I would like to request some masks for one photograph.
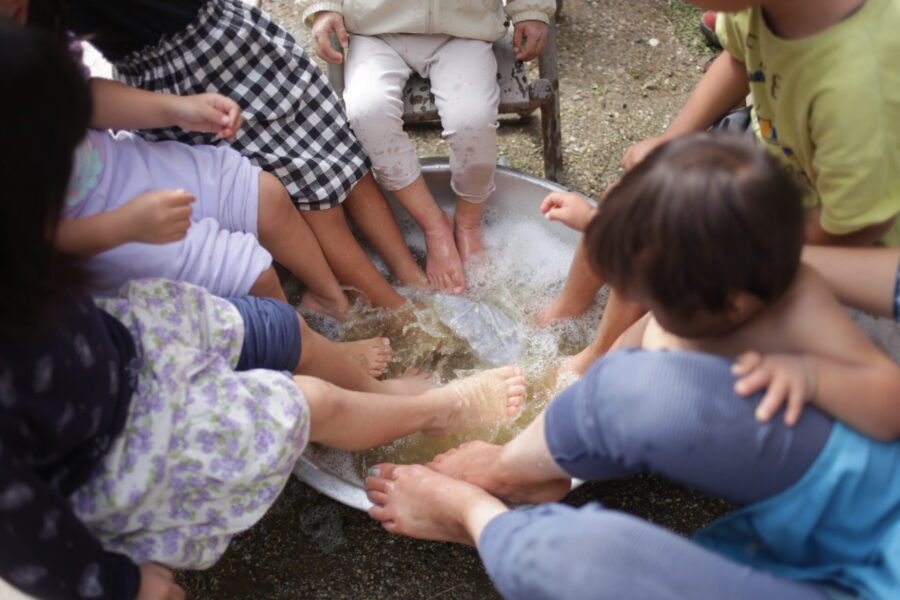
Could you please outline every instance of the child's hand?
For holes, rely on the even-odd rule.
[[[177,97],[177,101],[173,105],[172,121],[178,126],[186,130],[209,132],[215,132],[218,138],[227,139],[234,139],[242,123],[242,119],[240,106],[232,100],[219,94],[211,93]]]
[[[186,592],[174,582],[174,576],[169,569],[153,563],[144,563],[139,566],[140,574],[140,586],[136,600],[185,600]]]
[[[532,20],[524,20],[516,23],[514,27],[513,48],[517,52],[516,59],[520,61],[529,61],[539,56],[546,45],[548,37],[548,25],[542,21]],[[524,39],[524,48],[522,45]]]
[[[763,398],[757,406],[755,413],[758,421],[768,422],[785,402],[787,403],[784,415],[785,425],[793,426],[797,423],[802,412],[804,404],[815,396],[815,366],[813,357],[808,355],[772,354],[764,356],[757,352],[751,351],[740,355],[732,367],[732,372],[741,377],[734,385],[735,392],[744,396],[752,394],[763,388],[768,388]]]
[[[341,47],[346,50],[349,45],[349,37],[345,27],[342,15],[334,11],[320,11],[313,16],[312,33],[317,55],[328,63],[339,64],[343,62],[343,54],[333,48],[329,33],[334,32]]]
[[[548,220],[561,222],[571,228],[578,231],[584,231],[594,214],[594,208],[588,201],[578,194],[574,193],[554,192],[543,199],[540,210]]]
[[[128,235],[129,241],[159,244],[169,243],[183,239],[191,223],[190,218],[192,211],[190,205],[196,198],[183,190],[159,190],[144,193],[134,198],[120,208]]]
[[[644,158],[659,146],[668,141],[668,139],[662,136],[656,136],[641,141],[633,145],[628,149],[619,164],[627,171],[631,169],[644,160]]]

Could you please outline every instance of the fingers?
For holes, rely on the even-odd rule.
[[[524,29],[525,27],[523,23],[519,23],[514,26],[513,49],[517,54],[516,58],[520,60],[518,56],[524,35]]]
[[[547,33],[547,25],[537,21],[522,21],[516,25],[514,31],[513,48],[517,52],[516,59],[522,61],[526,61],[531,60],[539,55],[546,43]],[[524,38],[524,47],[521,46]]]
[[[517,59],[523,61],[528,61],[533,59],[538,56],[539,52],[538,49],[541,39],[539,36],[530,32],[526,39],[525,48],[517,55]]]
[[[242,119],[240,106],[232,100],[224,96],[217,94],[212,94],[210,97],[210,104],[219,114],[218,120],[219,128],[217,132],[217,137],[224,139],[235,139],[237,130],[241,127]]]
[[[768,422],[781,406],[788,394],[789,390],[788,386],[785,380],[781,379],[774,379],[769,383],[768,388],[763,398],[756,407],[755,416],[758,421],[763,422]]]
[[[758,367],[762,361],[762,356],[759,352],[753,351],[748,351],[738,356],[731,368],[733,374],[738,375],[745,375]]]
[[[340,45],[344,50],[348,49],[349,45],[349,35],[344,25],[343,19],[340,19],[335,26],[335,30],[338,41]]]
[[[178,207],[186,207],[196,201],[196,197],[182,189],[177,190],[160,190],[164,195],[164,201],[169,208]]]
[[[756,369],[744,376],[735,383],[734,388],[735,392],[740,395],[745,396],[751,395],[768,386],[772,378],[772,373],[766,369]]]
[[[334,32],[341,48],[345,49],[349,48],[349,37],[340,14],[329,11],[324,11],[315,17],[312,34],[315,42],[316,54],[330,64],[339,64],[343,62],[343,53],[333,48],[329,33]]]
[[[805,391],[802,386],[796,385],[791,388],[784,416],[784,422],[787,426],[792,427],[798,422],[803,410],[805,402]]]

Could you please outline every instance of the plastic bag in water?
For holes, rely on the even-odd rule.
[[[487,304],[474,302],[458,296],[441,294],[436,296],[434,303],[434,310],[439,319],[445,323],[455,334],[467,341],[476,355],[491,366],[499,366],[513,363],[519,360],[523,353],[522,332],[519,324],[500,310]]]

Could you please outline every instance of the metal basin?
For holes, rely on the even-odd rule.
[[[318,491],[346,505],[365,511],[372,506],[365,494],[362,478],[355,472],[353,455],[349,452],[333,450],[311,443],[295,467],[294,474]],[[541,202],[548,193],[569,190],[557,184],[510,168],[498,166],[496,177],[496,191],[489,201],[492,208],[506,213],[528,215],[545,225],[552,234],[571,246],[573,252],[581,236],[563,225],[543,219],[538,209]],[[449,166],[446,159],[426,159],[422,160],[424,177],[432,193],[440,205],[449,212],[453,212],[455,199],[451,190]],[[412,222],[409,217],[391,198],[392,205],[401,227]]]

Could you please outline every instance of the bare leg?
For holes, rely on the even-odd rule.
[[[305,211],[301,213],[317,238],[328,263],[341,283],[357,290],[366,296],[373,305],[395,309],[403,305],[405,301],[382,276],[360,246],[347,225],[342,207],[338,206],[330,209],[318,211]]]
[[[454,239],[449,216],[438,206],[421,175],[413,183],[404,188],[392,192],[397,199],[423,231],[425,238],[427,254],[426,274],[434,287],[457,294],[465,292],[465,283],[461,260]]]
[[[484,203],[471,203],[457,197],[455,217],[454,238],[462,261],[466,262],[483,250],[482,221],[484,210]]]
[[[308,327],[300,315],[297,315],[302,343],[301,359],[294,370],[295,374],[313,376],[327,381],[348,390],[376,393],[406,395],[422,393],[432,387],[432,377],[428,372],[415,373],[407,377],[384,381],[374,379],[367,368],[362,367],[347,353],[346,349],[322,336]],[[371,341],[366,340],[357,344]]]
[[[841,302],[872,314],[890,318],[894,316],[893,296],[897,280],[898,265],[900,267],[900,248],[848,248],[817,246],[805,246],[803,253],[803,261],[815,268],[826,281],[829,287]]]
[[[308,401],[311,416],[310,440],[337,449],[352,451],[367,449],[420,431],[432,434],[443,434],[504,422],[520,412],[524,401],[524,380],[518,367],[510,366],[491,370],[416,395],[402,396],[394,394],[366,393],[346,390],[317,378],[301,376],[293,377]]]
[[[560,367],[560,372],[570,371],[581,375],[598,359],[607,352],[621,335],[647,312],[643,307],[636,303],[625,299],[613,289],[610,293],[607,304],[601,319],[596,336],[589,346],[577,354],[565,360]]]
[[[377,506],[369,510],[369,515],[381,522],[386,531],[422,539],[453,542],[475,546],[484,528],[492,519],[508,510],[505,504],[481,489],[465,482],[442,475],[420,465],[404,465],[383,464],[376,467],[377,471],[365,481],[369,499]]]
[[[374,377],[380,376],[384,371],[392,359],[392,349],[388,338],[379,337],[362,340],[335,343],[337,349]]]
[[[270,266],[267,270],[263,272],[254,284],[249,291],[249,295],[260,297],[269,297],[287,303],[287,299],[285,295],[274,267]]]
[[[424,289],[429,286],[428,278],[412,257],[387,201],[370,172],[353,187],[343,206],[347,214],[359,231],[385,261],[392,274],[405,285]]]
[[[579,243],[577,248],[562,292],[557,296],[538,314],[536,321],[539,326],[545,326],[566,318],[577,316],[585,312],[591,305],[596,294],[602,286],[604,282],[593,270],[590,266],[585,248],[583,243]]]
[[[425,466],[451,477],[469,482],[497,496],[513,502],[539,503],[559,500],[567,494],[571,486],[570,476],[554,461],[545,440],[544,429],[544,416],[542,412],[519,436],[502,446],[479,441],[469,442],[438,456]]]
[[[327,261],[314,234],[293,205],[286,190],[277,178],[266,172],[261,172],[259,178],[259,204],[258,233],[261,244],[270,251],[274,259],[286,268],[306,286],[307,290],[300,304],[309,310],[342,320],[346,319],[349,303]]]

